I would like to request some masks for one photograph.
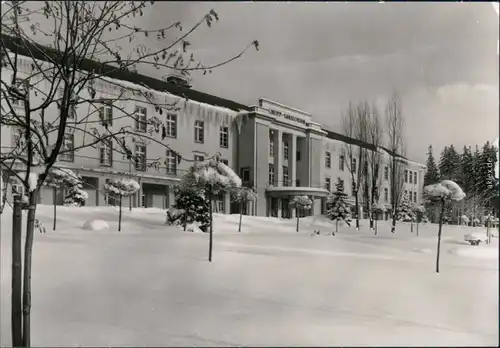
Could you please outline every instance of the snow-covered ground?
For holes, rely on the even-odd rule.
[[[379,222],[377,237],[367,228],[368,222],[363,220],[361,230],[341,226],[336,236],[327,235],[335,226],[322,217],[301,219],[301,232],[295,232],[296,221],[244,216],[242,232],[237,232],[239,215],[215,215],[214,260],[208,264],[208,234],[188,232],[164,225],[166,213],[158,209],[123,209],[122,232],[117,232],[117,210],[110,207],[88,208],[58,207],[57,231],[52,231],[52,207],[39,205],[37,215],[47,227],[47,234],[36,233],[34,245],[32,311],[32,346],[256,346],[341,346],[420,345],[495,346],[499,339],[498,264],[498,238],[492,238],[492,244],[473,247],[463,241],[464,234],[482,232],[468,227],[444,226],[440,274],[435,273],[437,225],[419,226],[419,236],[410,232],[410,224],[399,224],[393,236],[387,222]],[[1,221],[1,345],[10,345],[10,304],[11,210],[7,209]],[[81,228],[85,222],[93,219],[106,221],[110,229],[95,231]],[[315,227],[321,229],[321,236],[310,236]]]

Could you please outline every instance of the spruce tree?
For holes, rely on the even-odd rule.
[[[433,184],[439,181],[439,174],[438,170],[433,154],[433,149],[431,144],[428,149],[428,157],[426,165],[427,165],[427,170],[424,177],[424,186],[428,185]]]
[[[412,204],[407,194],[404,194],[400,204],[397,210],[397,220],[400,221],[407,222],[411,222],[415,220],[415,213],[413,209],[412,208]]]
[[[327,199],[327,207],[326,216],[332,220],[336,221],[336,230],[338,230],[338,221],[341,220],[345,221],[348,226],[350,226],[351,220],[351,210],[350,206],[346,201],[348,195],[344,193],[344,182],[339,177],[336,186],[336,191],[330,194]]]

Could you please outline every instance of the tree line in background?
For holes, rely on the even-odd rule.
[[[465,199],[454,205],[447,203],[444,208],[443,222],[451,224],[468,224],[472,226],[483,225],[490,216],[499,216],[499,179],[495,177],[495,169],[498,149],[488,141],[480,148],[477,144],[474,148],[464,146],[461,152],[456,151],[454,145],[446,146],[441,153],[439,163],[435,159],[432,146],[428,147],[427,171],[424,178],[424,186],[435,184],[441,180],[451,180],[455,182],[462,188],[466,195]],[[437,222],[438,218],[436,203],[432,199],[428,199],[425,204],[431,222]]]

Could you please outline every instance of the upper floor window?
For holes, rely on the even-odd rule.
[[[269,165],[269,182],[268,180],[269,185],[274,185],[275,179],[275,174],[274,165],[270,164]]]
[[[74,160],[74,135],[72,134],[65,134],[63,140],[62,147],[61,145],[61,150],[62,150],[59,156],[60,161],[73,162]]]
[[[339,169],[340,171],[344,171],[345,159],[344,154],[340,153],[342,154],[339,157]]]
[[[413,173],[411,170],[409,173],[409,183],[412,184],[413,182]]]
[[[325,189],[329,191],[330,193],[331,189],[331,179],[330,177],[326,177],[325,180]]]
[[[135,167],[137,171],[146,171],[146,145],[144,144],[136,144],[135,147]]]
[[[325,154],[325,167],[327,168],[331,168],[331,153],[327,151]]]
[[[194,160],[197,162],[203,162],[204,160],[204,156],[200,155],[194,155]]]
[[[111,137],[106,139],[102,140],[99,146],[99,155],[100,165],[105,166],[112,166],[112,157],[113,153],[112,146],[112,141]]]
[[[413,174],[414,177],[413,182],[415,184],[417,184],[417,173],[416,170]]]
[[[274,157],[274,139],[271,134],[270,136],[269,143],[269,157]]]
[[[404,173],[404,182],[407,183],[408,183],[408,170],[405,170]]]
[[[167,174],[176,175],[177,173],[177,157],[174,151],[170,150],[167,150],[166,157],[166,172]]]
[[[29,84],[28,81],[20,78],[16,78],[13,85],[21,94],[26,94],[29,88]],[[13,92],[12,94],[11,101],[12,106],[22,108],[24,107],[24,100],[15,96]]]
[[[103,126],[112,126],[113,116],[113,109],[112,105],[108,103],[105,103],[100,106],[99,111],[99,117],[100,121]]]
[[[144,107],[136,106],[135,109],[135,114],[134,114],[136,130],[140,132],[146,132],[147,128],[147,109]]]
[[[384,179],[387,180],[388,180],[389,177],[388,166],[385,166],[384,169]]]
[[[284,160],[288,160],[289,158],[289,145],[288,141],[283,141],[283,156]]]
[[[204,143],[204,122],[202,121],[199,120],[195,121],[195,133],[194,138],[195,136],[195,142],[200,143]]]
[[[76,106],[77,98],[75,93],[73,92],[72,92],[70,97],[69,104],[68,114],[67,118],[70,119],[75,119],[76,117]],[[60,100],[62,101],[64,97],[64,88],[59,88],[59,91],[58,89]]]
[[[413,192],[414,203],[418,202],[417,201],[417,192],[415,192],[417,191]]]
[[[229,138],[229,131],[227,126],[221,126],[220,129],[220,147],[224,148],[228,148]]]
[[[355,181],[352,181],[352,195],[354,196],[356,194],[357,186]]]
[[[356,158],[353,158],[352,161],[352,172],[355,173],[356,173],[357,167],[357,162]]]
[[[288,168],[287,166],[283,166],[283,186],[287,187],[288,185],[289,187],[289,175]]]
[[[388,188],[384,188],[384,202],[388,202]]]
[[[166,136],[173,138],[176,138],[177,134],[177,114],[167,113],[166,120]]]

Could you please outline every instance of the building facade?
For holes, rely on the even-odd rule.
[[[67,153],[58,157],[55,168],[68,168],[82,177],[84,189],[90,195],[85,205],[96,206],[114,204],[114,198],[107,195],[104,188],[108,179],[126,176],[135,179],[140,184],[141,190],[128,200],[131,207],[146,207],[167,208],[174,204],[174,187],[192,163],[220,153],[221,159],[241,177],[244,185],[255,188],[259,196],[256,202],[245,208],[245,214],[291,218],[295,215],[289,201],[296,195],[309,195],[314,203],[309,214],[321,214],[325,207],[325,199],[339,178],[345,182],[345,191],[352,199],[352,185],[350,172],[346,168],[345,145],[360,146],[370,151],[379,151],[384,159],[379,174],[381,178],[380,201],[389,204],[390,191],[387,165],[389,157],[387,151],[325,129],[306,112],[263,98],[259,99],[257,106],[248,106],[193,90],[185,83],[179,84],[178,80],[162,81],[137,74],[122,76],[117,73],[95,83],[94,88],[98,98],[115,101],[112,106],[107,103],[87,105],[81,102],[72,110],[70,122],[84,125],[93,124],[93,131],[103,135],[107,128],[133,127],[136,133],[147,133],[146,121],[153,117],[164,125],[165,133],[158,137],[158,141],[135,139],[130,136],[123,137],[120,141],[133,151],[137,160],[128,160],[115,140],[104,141],[88,147],[90,130],[81,130],[77,127],[68,127],[63,146]],[[415,203],[420,202],[425,166],[403,159],[406,165],[404,189]],[[1,126],[1,150],[3,154],[11,152],[19,146],[19,128]],[[45,186],[38,201],[43,204],[62,204],[64,193]],[[33,66],[28,58],[19,59],[18,79],[26,79],[33,75]],[[227,213],[232,212],[229,194],[217,198],[216,211]],[[8,192],[9,198],[24,191],[21,184],[14,179]],[[41,102],[40,94],[30,90],[31,105]],[[37,88],[50,90],[51,86],[47,80],[36,81]],[[58,113],[54,102],[54,113],[46,112],[47,121],[55,121]],[[11,76],[7,69],[2,70],[2,80],[10,85]],[[12,100],[17,115],[23,115],[23,105]],[[171,106],[164,113],[159,113],[158,104]],[[88,90],[83,88],[77,98],[86,99]],[[9,111],[6,101],[2,100],[2,113]],[[55,133],[51,132],[48,143],[55,140]],[[13,170],[22,171],[23,165],[17,165]],[[144,90],[150,95],[146,98],[139,90]],[[184,159],[179,162],[176,153]],[[134,117],[124,117],[125,113]]]

